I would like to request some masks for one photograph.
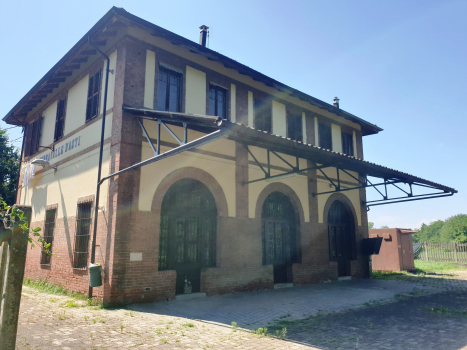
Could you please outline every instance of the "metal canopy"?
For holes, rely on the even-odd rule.
[[[341,192],[372,187],[381,195],[382,199],[364,202],[367,207],[386,204],[450,196],[458,192],[453,188],[446,186],[350,156],[261,131],[212,116],[198,115],[158,111],[144,108],[123,107],[124,111],[139,117],[158,121],[158,130],[157,147],[154,146],[140,119],[139,121],[141,128],[154,152],[154,157],[105,177],[101,181],[122,173],[168,157],[222,138],[226,138],[241,143],[247,150],[259,167],[264,173],[264,177],[243,183],[246,184],[288,176],[314,169],[328,180],[334,190],[312,194],[315,196],[337,192]],[[161,154],[160,151],[160,129],[162,125],[181,145]],[[187,126],[198,127],[213,131],[205,136],[188,143],[187,134]],[[290,170],[278,175],[271,175],[271,156],[279,158]],[[249,146],[263,148],[267,154],[267,164],[259,162]],[[173,132],[167,124],[178,125],[184,127],[184,141],[180,140]],[[355,185],[343,184],[341,178],[343,173],[355,180]],[[324,171],[327,167],[336,169],[337,179],[331,179]],[[299,163],[300,158],[310,161],[313,166],[305,168],[300,168]],[[389,187],[399,190],[400,195],[394,196],[388,195]],[[295,158],[294,165],[286,160],[281,153]],[[414,193],[413,188],[422,189],[429,192],[421,194]],[[377,178],[378,182],[372,183],[368,177]],[[349,172],[356,172],[359,176],[355,176]]]

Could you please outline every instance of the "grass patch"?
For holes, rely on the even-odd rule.
[[[419,260],[415,260],[415,267],[417,273],[428,274],[432,274],[436,273],[441,274],[446,272],[450,272],[458,270],[464,270],[467,269],[459,266],[454,263],[448,262],[436,262]]]
[[[372,274],[372,278],[375,279],[383,280],[394,279],[398,279],[400,278],[408,275],[409,274],[404,271],[397,271],[389,272],[373,271]]]
[[[373,271],[372,274],[373,279],[387,280],[390,279],[405,279],[408,277],[420,277],[434,275],[441,275],[455,272],[456,271],[467,269],[459,266],[454,263],[448,262],[439,262],[419,260],[415,260],[415,271],[410,272],[406,271],[395,271],[389,272]]]
[[[450,314],[454,314],[458,315],[467,316],[467,311],[463,310],[459,310],[441,307],[434,307],[430,308],[426,308],[424,309],[430,312],[441,313]]]
[[[42,280],[36,281],[27,278],[23,280],[23,285],[27,286],[36,290],[43,293],[68,296],[72,297],[76,299],[84,300],[88,298],[84,294],[76,292],[71,292],[66,290],[63,286],[59,285],[55,285]]]

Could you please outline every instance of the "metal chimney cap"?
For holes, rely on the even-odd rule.
[[[199,27],[200,31],[207,30],[209,29],[209,27],[205,25],[203,25]]]

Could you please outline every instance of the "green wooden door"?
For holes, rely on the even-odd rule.
[[[215,266],[216,256],[216,243],[217,211],[214,199],[208,188],[199,181],[191,179],[182,179],[174,184],[167,192],[162,203],[160,234],[159,259],[159,270],[173,270],[177,271],[176,288],[176,294],[183,293],[183,289],[186,279],[191,282],[193,292],[200,292],[200,280],[201,268],[209,266]]]
[[[274,283],[283,283],[292,282],[292,264],[297,261],[298,256],[296,228],[296,216],[292,205],[289,199],[283,194],[279,192],[272,192],[266,199],[263,205],[262,214],[263,265],[273,265],[274,271]]]

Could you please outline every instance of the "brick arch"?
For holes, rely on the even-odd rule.
[[[333,202],[337,200],[341,202],[349,209],[352,214],[355,228],[358,224],[358,220],[356,212],[354,207],[352,203],[349,198],[345,195],[341,193],[333,193],[328,199],[324,207],[323,218],[323,224],[327,224],[328,220],[328,216],[329,210]]]
[[[156,189],[153,199],[151,210],[153,212],[159,214],[161,213],[162,202],[165,195],[171,186],[179,180],[187,178],[197,180],[204,184],[209,189],[213,196],[216,204],[218,217],[228,217],[228,210],[227,201],[223,190],[219,183],[215,179],[214,177],[205,171],[194,167],[184,167],[175,170],[168,174],[161,182]]]
[[[304,223],[304,213],[302,205],[299,198],[293,189],[287,185],[283,183],[271,183],[264,188],[258,197],[256,204],[255,213],[256,218],[262,218],[262,208],[264,203],[266,199],[271,193],[275,192],[279,192],[287,196],[291,202],[295,212],[298,217],[300,223]]]

